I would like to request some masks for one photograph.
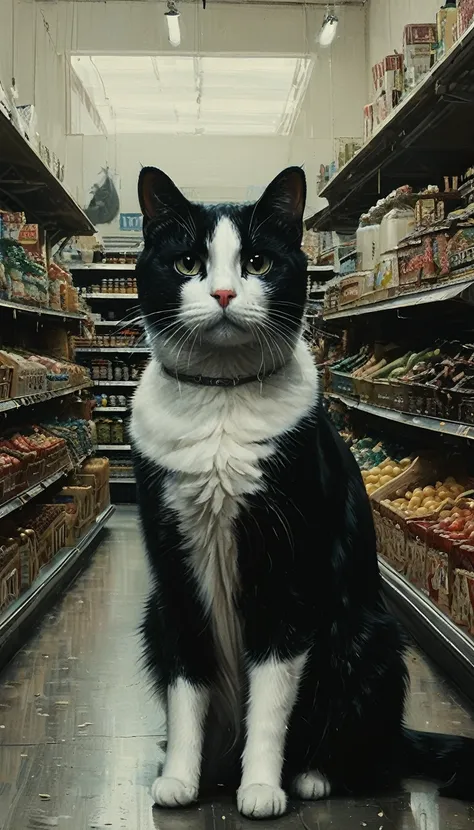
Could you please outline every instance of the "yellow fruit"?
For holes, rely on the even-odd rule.
[[[423,494],[426,496],[435,496],[436,492],[435,488],[431,486],[427,486],[423,488]]]
[[[447,498],[449,498],[450,494],[448,490],[443,486],[439,489],[437,490],[437,494],[438,498],[442,501]]]
[[[373,468],[368,472],[372,475],[380,475],[381,473],[381,468],[378,466],[377,466]]]
[[[386,484],[390,483],[392,480],[392,476],[387,474],[388,475],[382,475],[380,479],[380,486],[384,486]]]
[[[410,501],[414,494],[410,491],[407,491],[405,494],[405,498],[409,501]]]
[[[410,510],[416,510],[421,507],[422,503],[422,501],[421,497],[417,496],[414,495],[410,501],[408,506]]]
[[[404,458],[399,462],[399,466],[405,469],[406,468],[410,466],[412,462],[410,458]]]
[[[388,464],[382,469],[383,475],[390,475],[392,478],[393,472],[393,468],[391,464]]]
[[[371,496],[378,488],[376,485],[372,484],[368,484],[366,488],[366,491],[369,496]]]
[[[422,517],[428,515],[430,511],[428,511],[425,507],[421,507],[416,510],[416,516]]]
[[[378,484],[380,477],[381,476],[377,475],[369,474],[365,480],[365,483],[371,485]]]
[[[413,496],[421,496],[423,495],[423,491],[422,488],[418,487],[413,490]]]
[[[392,473],[393,477],[397,477],[399,475],[403,472],[403,470],[400,466],[394,465],[392,468]]]
[[[434,501],[429,499],[423,500],[422,507],[425,509],[429,512],[432,512],[436,510],[438,506],[437,502]]]

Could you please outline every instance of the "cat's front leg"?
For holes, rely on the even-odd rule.
[[[169,808],[188,805],[197,800],[201,770],[204,726],[209,705],[209,691],[205,686],[197,685],[179,676],[167,689],[168,704],[167,725],[168,734],[166,758],[161,774],[155,781],[152,787],[152,795],[157,805]]]
[[[282,772],[287,729],[296,699],[307,656],[306,652],[294,658],[282,660],[275,655],[253,666],[250,670],[249,695],[246,742],[242,760],[242,780],[237,795],[238,808],[242,815],[251,818],[266,818],[278,816],[285,812],[287,805],[287,795],[281,787]]]

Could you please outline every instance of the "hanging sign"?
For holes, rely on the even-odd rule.
[[[142,213],[120,213],[120,231],[142,231]]]

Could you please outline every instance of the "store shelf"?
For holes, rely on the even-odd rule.
[[[417,415],[413,415],[381,407],[371,404],[362,402],[349,396],[330,392],[326,394],[331,398],[337,400],[349,407],[386,420],[409,426],[434,432],[443,435],[456,438],[470,440],[474,439],[474,425],[470,425],[458,422],[443,420],[427,416]]]
[[[117,444],[111,445],[113,444],[100,444],[95,448],[99,451],[131,451],[131,444],[122,444],[124,445]]]
[[[433,604],[431,600],[399,574],[381,557],[379,563],[387,599],[394,609],[398,617],[421,647],[431,658],[439,664],[447,676],[454,681],[461,691],[473,701],[474,697],[474,641],[446,615]]]
[[[121,484],[134,485],[137,483],[136,482],[135,478],[130,478],[132,477],[127,478],[123,477],[125,478],[111,478],[110,480],[110,484]]]
[[[146,347],[81,347],[75,347],[75,353],[109,353],[144,354],[150,354],[150,349]]]
[[[18,313],[34,315],[41,318],[52,318],[63,321],[83,321],[87,319],[85,314],[81,313],[66,312],[49,309],[45,309],[38,307],[6,300],[0,299],[0,309],[12,310],[15,314]],[[0,181],[0,194],[1,192],[1,179]]]
[[[59,390],[42,392],[34,395],[0,401],[0,413],[16,409],[23,406],[31,406],[79,392],[83,390],[91,388],[93,382],[89,382],[75,387],[69,387]]]
[[[108,406],[104,407],[98,406],[93,410],[93,414],[98,414],[105,415],[108,413],[125,412],[129,411],[129,407],[123,406],[114,407]]]
[[[0,200],[3,206],[15,211],[25,211],[29,221],[38,223],[48,230],[53,244],[63,238],[74,235],[92,235],[95,231],[94,226],[60,181],[52,173],[28,142],[18,131],[4,112],[0,111]]]
[[[115,387],[122,386],[134,387],[138,386],[139,381],[124,381],[102,380],[94,380],[93,382],[94,386],[111,386]]]
[[[334,313],[328,313],[324,314],[324,320],[329,321],[388,311],[395,311],[401,308],[413,308],[418,306],[455,300],[465,303],[474,303],[474,281],[472,276],[459,281],[455,281],[437,288],[431,288],[424,291],[405,293],[384,301],[341,309]]]
[[[6,665],[14,653],[19,649],[26,639],[40,613],[49,605],[65,586],[70,583],[84,562],[85,556],[115,510],[114,505],[109,505],[98,517],[90,529],[78,542],[76,546],[62,549],[51,562],[42,568],[36,582],[29,588],[0,615],[0,668]]]
[[[129,300],[138,299],[138,293],[116,293],[108,292],[100,293],[88,292],[82,295],[85,299],[111,300]]]
[[[95,327],[115,327],[119,326],[124,329],[127,328],[133,329],[138,328],[143,328],[143,320],[135,320],[131,323],[129,323],[125,320],[121,319],[122,320],[101,320],[93,323]]]
[[[71,272],[82,271],[131,271],[135,270],[136,265],[128,263],[112,264],[114,263],[81,263],[76,262],[72,263],[68,263],[67,266]]]
[[[68,473],[74,468],[70,466],[61,469],[54,474],[47,478],[26,489],[8,501],[0,504],[0,519],[26,505],[34,498],[42,493]]]
[[[329,208],[307,221],[307,226],[321,230],[332,229],[345,223],[356,229],[361,213],[366,212],[383,195],[400,186],[409,183],[415,190],[431,181],[441,184],[440,173],[447,175],[461,174],[472,162],[471,118],[469,113],[473,103],[472,88],[474,77],[474,23],[447,53],[391,114],[372,137],[344,167],[320,190],[320,196],[329,200]]]

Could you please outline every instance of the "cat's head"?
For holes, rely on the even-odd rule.
[[[202,360],[219,362],[219,371],[239,371],[243,361],[248,369],[269,369],[286,360],[300,334],[306,296],[306,259],[301,250],[302,221],[306,195],[306,183],[303,171],[295,167],[287,168],[271,183],[257,203],[250,205],[221,205],[209,207],[189,202],[165,173],[147,166],[140,173],[138,189],[143,221],[145,247],[137,265],[137,280],[140,303],[149,337],[155,353],[171,369],[193,368],[202,371]]]

